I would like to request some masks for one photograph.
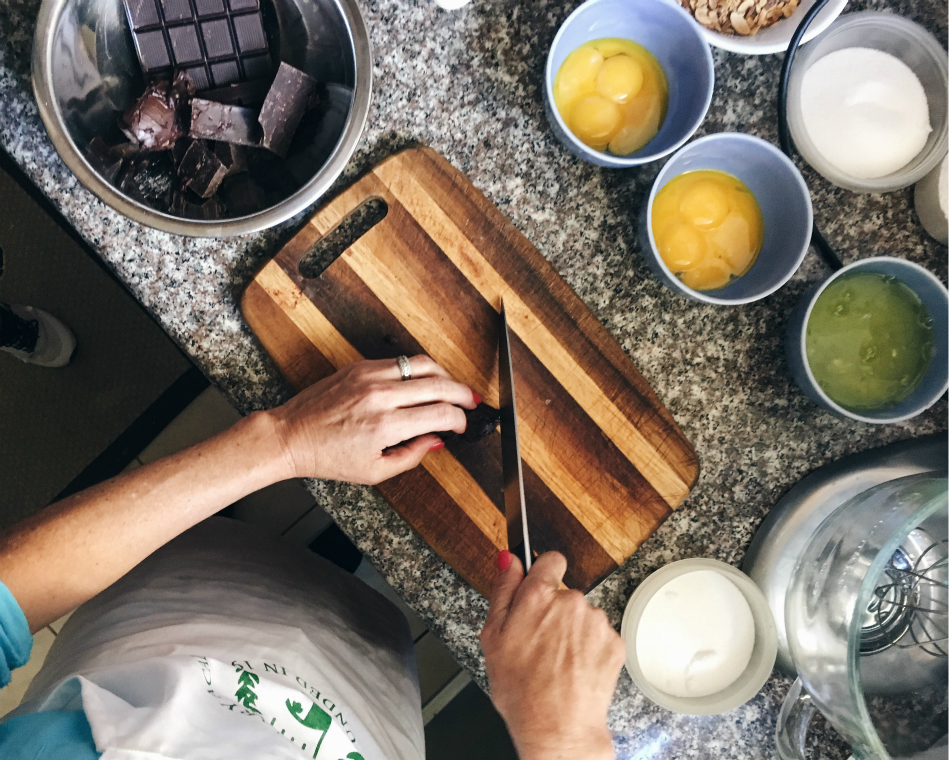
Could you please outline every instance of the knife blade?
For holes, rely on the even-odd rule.
[[[508,550],[520,557],[526,573],[531,567],[531,554],[524,491],[522,466],[518,433],[513,365],[511,357],[509,333],[506,313],[502,298],[500,316],[499,345],[499,370],[500,422],[502,454],[503,491],[508,534]]]

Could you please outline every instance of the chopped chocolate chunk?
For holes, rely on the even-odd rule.
[[[461,439],[468,443],[475,443],[489,436],[497,429],[501,419],[500,411],[481,402],[474,410],[465,410],[467,425],[465,432],[460,435]],[[459,435],[451,431],[437,433],[446,443]]]
[[[260,145],[261,131],[255,110],[211,101],[200,98],[194,98],[191,103],[191,116],[190,137],[208,139],[255,147]]]
[[[229,177],[248,170],[247,153],[246,148],[232,143],[220,142],[216,142],[213,149],[216,155],[226,168],[227,172],[226,176]]]
[[[195,203],[184,193],[177,193],[171,205],[172,213],[186,218],[209,221],[223,218],[226,210],[224,203],[218,198],[214,196],[201,203]]]
[[[231,10],[235,12],[259,8],[259,4],[258,0],[228,0],[228,4]]]
[[[130,197],[160,211],[167,211],[171,203],[174,186],[174,176],[172,162],[168,153],[163,152],[130,161],[119,185],[120,189]]]
[[[179,165],[185,154],[194,141],[191,137],[185,136],[176,142],[171,151],[172,158],[176,167]]]
[[[268,205],[268,197],[264,190],[252,179],[246,173],[236,177],[230,178],[222,185],[219,194],[226,205],[229,212],[232,216],[245,216],[259,211]]]
[[[289,171],[285,160],[278,159],[275,155],[262,151],[255,151],[248,168],[249,173],[266,193],[276,196],[285,197],[295,191],[300,186]]]
[[[270,86],[270,81],[247,81],[201,92],[202,99],[226,104],[250,107],[259,106],[265,98]],[[269,56],[265,56],[269,67]]]
[[[178,167],[178,175],[182,189],[189,189],[203,198],[210,198],[217,190],[227,173],[227,169],[217,156],[212,152],[200,141],[195,141],[188,149],[184,155]]]
[[[135,104],[124,113],[123,120],[128,129],[127,134],[145,150],[166,150],[171,148],[177,139],[185,134],[180,112],[186,105],[189,90],[194,85],[188,80],[179,78],[173,83],[166,81],[152,82]]]
[[[196,28],[192,23],[180,26],[170,27],[168,31],[175,65],[181,66],[201,62],[203,58]]]
[[[109,183],[114,183],[122,166],[122,158],[114,155],[110,146],[98,136],[93,138],[87,146],[86,155],[93,169]]]
[[[281,157],[285,157],[293,136],[305,111],[309,100],[316,86],[316,82],[305,73],[285,63],[281,62],[275,79],[261,109],[259,119],[263,132],[262,145]]]

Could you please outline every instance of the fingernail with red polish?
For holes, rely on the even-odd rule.
[[[429,452],[439,450],[445,447],[445,441],[439,440],[430,447]]]
[[[475,391],[471,394],[473,395],[473,399],[476,405],[481,404],[482,402],[482,397],[478,394]]]
[[[501,572],[506,572],[510,567],[513,561],[513,554],[507,550],[502,550],[498,556],[498,565]]]

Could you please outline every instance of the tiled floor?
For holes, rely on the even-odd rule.
[[[308,546],[333,520],[321,509],[300,481],[286,481],[248,496],[232,506],[230,516],[256,525],[297,545]],[[397,604],[408,618],[415,642],[426,723],[471,681],[446,649],[369,563],[364,559],[355,574]],[[217,390],[212,387],[206,390],[173,421],[139,456],[128,468],[132,469],[195,444],[232,425],[240,416]],[[65,618],[38,632],[29,664],[14,672],[13,682],[0,692],[0,717],[18,705],[29,683],[42,664]]]

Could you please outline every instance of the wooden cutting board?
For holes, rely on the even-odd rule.
[[[320,210],[258,274],[242,296],[242,309],[247,321],[289,381],[300,390],[353,361],[427,353],[492,406],[498,408],[498,311],[503,296],[510,327],[531,543],[535,551],[559,550],[568,558],[567,586],[587,591],[624,562],[686,497],[698,476],[697,458],[689,442],[620,346],[530,242],[463,175],[435,152],[421,147],[393,155]],[[497,574],[496,556],[507,544],[501,487],[500,435],[496,432],[474,444],[455,437],[443,450],[428,454],[418,468],[378,485],[382,495],[431,547],[483,595],[489,590]],[[355,241],[352,219],[385,216]],[[334,247],[346,250],[320,274],[321,262]]]

